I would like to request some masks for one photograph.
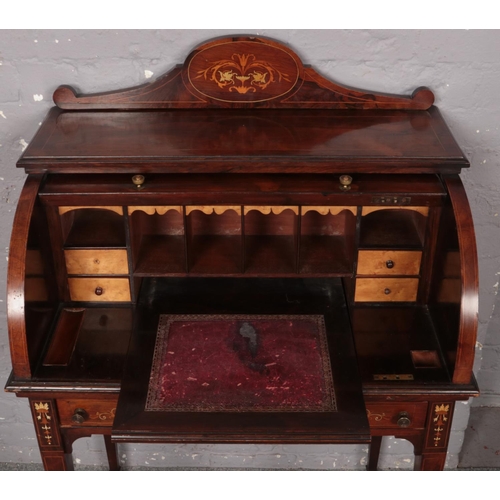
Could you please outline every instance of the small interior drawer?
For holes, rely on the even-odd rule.
[[[422,252],[418,251],[372,250],[359,250],[358,259],[357,275],[419,275]]]
[[[57,404],[60,421],[62,426],[89,426],[110,427],[113,423],[115,415],[117,403],[117,398],[103,400],[99,399],[58,399]]]
[[[400,402],[398,403],[374,403],[376,404],[367,403],[366,406],[367,415],[370,427],[398,428],[403,429],[408,428],[413,429],[425,427],[427,408],[427,402],[421,402],[416,403],[410,402]]]
[[[129,274],[128,266],[127,251],[124,249],[115,250],[89,249],[91,250],[65,250],[65,256],[67,271],[70,275],[80,274],[97,275],[103,274],[112,275],[120,275]]]
[[[355,302],[412,302],[416,301],[419,281],[418,278],[356,278]]]
[[[128,278],[69,278],[68,283],[70,292],[71,300],[76,301],[95,302],[93,301],[104,302],[129,302],[131,298]]]

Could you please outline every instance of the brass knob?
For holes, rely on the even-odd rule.
[[[389,288],[385,288],[384,290],[384,294],[387,295],[388,295],[392,292],[391,291]]]
[[[95,295],[100,296],[102,295],[104,291],[102,287],[98,286],[99,287],[96,287],[95,291]]]
[[[340,185],[341,183],[340,188],[341,190],[346,191],[351,189],[352,180],[353,180],[351,176],[347,175],[342,175],[339,177]]]
[[[145,181],[145,176],[143,175],[134,175],[132,178],[133,185],[134,184],[137,188],[138,189],[142,189]]]
[[[391,260],[387,260],[386,263],[386,267],[390,269],[392,269],[394,266],[394,262]]]
[[[79,424],[81,424],[85,422],[89,417],[88,413],[83,409],[79,408],[75,409],[74,413],[71,418],[72,422]]]
[[[406,428],[410,426],[411,424],[411,420],[409,415],[407,412],[403,411],[398,414],[397,423],[398,426],[402,428]]]

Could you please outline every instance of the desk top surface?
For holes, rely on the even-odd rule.
[[[204,173],[228,172],[241,173],[326,173],[345,172],[412,173],[435,172],[455,173],[469,164],[448,129],[437,108],[432,107],[428,110],[346,110],[205,109],[122,111],[63,111],[54,107],[17,164],[29,172],[46,171],[76,173],[92,172],[97,173],[113,172]]]

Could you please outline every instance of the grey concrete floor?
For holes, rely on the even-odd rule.
[[[500,469],[500,407],[472,407],[468,427],[465,433],[463,446],[460,455],[459,468],[489,468]]]

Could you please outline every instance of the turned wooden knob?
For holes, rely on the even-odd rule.
[[[409,414],[406,412],[401,412],[398,414],[397,425],[402,428],[406,428],[410,426],[411,424],[411,420]]]
[[[132,177],[132,181],[133,183],[138,189],[142,189],[145,181],[145,176],[143,175],[135,175]]]
[[[394,266],[394,262],[391,260],[387,260],[386,263],[386,267],[390,269],[392,269]]]
[[[389,295],[391,292],[392,291],[388,288],[385,288],[384,290],[384,294]]]
[[[74,413],[71,418],[72,422],[80,424],[84,423],[89,417],[88,413],[83,409],[79,408],[78,408],[76,409],[75,409]]]
[[[100,296],[102,295],[104,291],[103,288],[98,286],[99,287],[96,287],[95,291],[95,295]]]

